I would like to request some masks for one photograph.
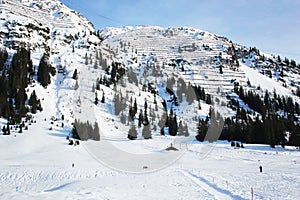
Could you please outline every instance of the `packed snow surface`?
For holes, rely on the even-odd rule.
[[[273,149],[264,145],[245,145],[244,149],[235,149],[226,142],[220,142],[213,144],[195,142],[181,158],[166,168],[152,173],[146,173],[134,174],[116,171],[104,166],[98,162],[86,151],[84,142],[76,146],[69,146],[65,137],[69,133],[61,128],[54,126],[54,130],[49,131],[49,121],[42,120],[49,115],[40,114],[36,117],[37,123],[33,124],[29,131],[25,131],[21,134],[15,134],[8,136],[1,136],[0,145],[1,154],[0,159],[0,199],[7,199],[142,199],[251,199],[251,190],[253,190],[254,199],[297,199],[300,195],[298,188],[300,180],[299,172],[300,160],[300,152],[293,147],[285,148],[277,147]],[[45,94],[44,106],[46,112],[51,112],[51,94]],[[203,147],[212,147],[212,151],[204,155]],[[261,164],[263,168],[263,173],[258,172]],[[127,140],[124,145],[130,147]]]

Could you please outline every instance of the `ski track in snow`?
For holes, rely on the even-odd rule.
[[[229,199],[242,199],[241,197],[234,195],[228,191],[225,190],[220,188],[207,180],[204,178],[196,175],[190,172],[182,170],[179,170],[180,174],[181,173],[192,181],[200,187],[210,195],[209,199],[213,199],[211,198],[218,199],[226,200]]]

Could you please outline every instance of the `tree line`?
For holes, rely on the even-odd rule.
[[[35,91],[32,92],[29,98],[27,94],[28,92],[27,86],[34,81],[35,76],[37,76],[37,79],[40,84],[45,87],[50,83],[50,76],[55,74],[55,68],[51,66],[46,55],[46,54],[42,57],[36,74],[36,70],[32,63],[30,50],[22,47],[21,46],[13,55],[10,63],[7,63],[8,59],[8,52],[4,49],[0,50],[0,67],[1,71],[0,80],[0,116],[8,119],[9,124],[15,124],[21,122],[22,117],[25,117],[28,112],[35,113],[39,110],[42,110],[41,104],[39,100]]]
[[[231,100],[228,107],[236,111],[235,116],[219,120],[224,120],[224,126],[219,139],[221,140],[236,141],[259,144],[268,144],[272,146],[279,145],[285,146],[286,145],[300,146],[300,122],[299,124],[300,108],[298,102],[294,102],[292,98],[278,95],[275,91],[271,94],[270,92],[266,91],[264,95],[262,96],[255,92],[250,90],[246,93],[241,85],[234,88],[235,92],[244,103],[246,103],[249,109],[241,106],[238,100],[233,99],[229,96],[226,97]],[[201,141],[203,141],[206,135],[209,126],[211,122],[211,117],[209,117],[205,120],[199,120],[198,125],[198,134],[196,138]]]

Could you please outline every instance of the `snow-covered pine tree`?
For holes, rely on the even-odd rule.
[[[122,111],[120,116],[120,120],[122,124],[126,124],[126,117],[123,111]]]
[[[98,62],[96,58],[94,65],[94,69],[98,69]]]
[[[75,81],[74,89],[77,90],[79,87],[78,80]]]
[[[137,132],[135,124],[134,120],[133,122],[132,120],[130,128],[128,132],[128,139],[133,140],[137,139]]]
[[[145,125],[143,128],[142,133],[142,137],[143,135],[144,139],[151,139],[152,138],[151,127],[150,125]]]
[[[146,100],[145,99],[144,109],[144,113],[143,124],[144,126],[148,126],[149,124],[148,113],[147,115],[148,112],[147,111],[148,105]]]

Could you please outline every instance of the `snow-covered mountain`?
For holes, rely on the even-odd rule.
[[[221,63],[225,69],[223,77],[228,79],[243,78],[248,78],[243,71],[234,66],[232,56],[236,50],[237,59],[240,59],[242,64],[255,69],[262,74],[270,77],[284,86],[289,90],[295,92],[299,86],[299,63],[297,66],[296,61],[265,53],[260,53],[258,49],[254,47],[247,47],[237,44],[222,36],[215,35],[205,31],[188,27],[172,28],[165,29],[160,27],[154,27],[140,26],[140,27],[106,28],[102,30],[102,37],[108,38],[109,43],[115,43],[111,46],[121,43],[128,42],[132,47],[136,49],[137,56],[140,58],[142,54],[147,54],[151,53],[157,56],[159,61],[167,63],[175,59],[182,59],[188,62],[178,63],[178,65],[187,67],[191,66],[200,72],[204,66],[217,68]],[[246,87],[247,80],[238,79],[236,80]],[[279,77],[282,70],[284,73],[283,77]],[[225,82],[220,85],[228,86]],[[206,85],[200,81],[199,85]],[[271,92],[273,88],[268,87],[268,88]],[[207,87],[206,89],[212,89]],[[195,83],[198,84],[197,80]]]
[[[18,48],[23,47],[30,50],[33,65],[36,71],[43,55],[47,55],[52,66],[57,68],[58,75],[52,78],[52,84],[55,88],[59,78],[59,73],[63,72],[65,75],[74,71],[75,66],[71,66],[74,60],[70,60],[64,55],[76,48],[83,48],[88,52],[90,48],[94,48],[100,44],[100,41],[92,24],[81,15],[78,13],[68,8],[59,1],[27,1],[1,1],[1,14],[0,41],[2,45],[8,53],[8,59],[5,65],[8,70],[10,62],[14,54]],[[71,86],[76,83],[71,83],[67,86]],[[78,63],[80,59],[76,59]]]
[[[139,27],[109,28],[103,29],[100,34],[102,38],[106,38],[102,44],[116,53],[116,57],[131,71],[137,73],[139,83],[145,86],[150,85],[161,97],[167,101],[167,110],[174,109],[182,122],[188,123],[192,133],[199,131],[199,125],[193,126],[193,118],[205,118],[208,114],[207,106],[212,107],[227,120],[224,125],[228,129],[222,131],[221,138],[229,140],[237,137],[243,141],[256,143],[263,140],[256,134],[258,130],[254,122],[262,122],[262,128],[266,129],[266,133],[261,133],[265,139],[272,138],[268,143],[283,144],[286,132],[292,132],[293,138],[298,142],[299,120],[299,65],[295,61],[261,52],[255,47],[246,47],[235,43],[224,37],[215,35],[208,32],[188,27],[174,28],[165,29],[160,27],[141,26]],[[265,127],[267,118],[273,123],[277,120],[287,125],[289,119],[297,125],[293,128],[281,127],[274,128],[280,131],[271,136],[269,129]],[[199,108],[189,100],[193,94],[199,103]],[[169,90],[173,91],[174,95],[169,99],[163,93]],[[241,139],[239,134],[234,136],[236,132],[244,134],[246,138]],[[235,126],[231,126],[230,120],[234,120]],[[188,119],[188,113],[194,113]],[[189,85],[195,86],[189,90]],[[289,103],[292,109],[288,109]],[[285,109],[293,111],[290,113]],[[193,109],[189,105],[194,105]],[[184,81],[184,87],[181,86]]]
[[[51,55],[59,54],[72,46],[90,46],[91,44],[98,45],[100,40],[96,37],[96,33],[92,23],[87,20],[78,13],[68,8],[58,0],[50,1],[19,1],[9,0],[7,1],[1,1],[0,8],[1,6],[1,20],[0,43],[8,49],[16,49],[21,46],[25,47],[30,49],[33,55],[32,57],[34,64],[37,64],[43,53],[51,53]],[[52,56],[53,61],[60,56]]]
[[[114,199],[128,198],[189,199],[201,198],[212,199],[251,199],[251,189],[255,198],[296,198],[300,194],[292,189],[298,187],[297,168],[300,156],[295,146],[299,146],[300,90],[300,66],[295,61],[261,52],[256,48],[237,44],[224,37],[191,27],[169,28],[146,26],[115,28],[104,28],[97,31],[89,21],[57,0],[2,0],[0,6],[0,67],[1,71],[0,114],[0,153],[0,173],[1,199],[38,199],[45,197],[52,199],[58,195],[63,199],[69,198]],[[44,70],[52,67],[56,73],[46,72],[51,82],[43,82]],[[155,172],[145,176],[128,175],[122,172],[144,173]],[[237,141],[234,148],[227,142],[215,142],[219,139]],[[42,108],[35,114],[33,100],[39,102]],[[266,174],[257,173],[260,163],[266,168]],[[277,149],[249,143],[265,143]],[[79,139],[83,140],[75,145],[67,145]],[[25,85],[19,80],[22,76],[27,80]],[[22,101],[27,112],[21,112]],[[255,181],[263,177],[266,183]],[[106,167],[121,171],[117,173]],[[239,149],[241,142],[245,148]],[[15,117],[22,115],[20,121]],[[38,99],[32,97],[35,92]]]

